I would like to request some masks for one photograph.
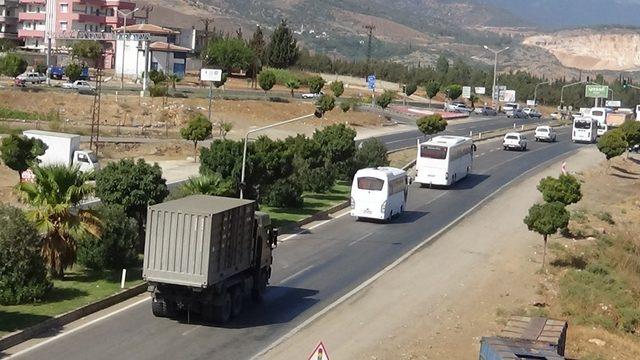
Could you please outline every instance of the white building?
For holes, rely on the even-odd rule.
[[[184,77],[187,66],[187,58],[192,49],[174,44],[179,37],[179,32],[171,29],[149,24],[138,24],[114,29],[114,32],[129,34],[142,34],[146,33],[150,34],[150,39],[148,43],[149,61],[146,68],[150,70],[161,70],[168,74],[176,74]],[[145,54],[147,42],[128,39],[116,41],[116,50],[115,71],[118,76],[123,72],[125,76],[135,78],[141,78],[145,70]],[[123,55],[124,57],[124,68],[123,65]]]

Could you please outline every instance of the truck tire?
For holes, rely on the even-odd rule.
[[[230,295],[228,291],[226,291],[223,296],[223,304],[219,306],[213,306],[212,312],[213,310],[212,319],[216,322],[222,324],[228,322],[231,316],[232,310],[232,300]]]
[[[168,311],[166,302],[162,299],[158,299],[154,298],[153,300],[152,298],[152,312],[154,316],[159,317],[168,317]]]

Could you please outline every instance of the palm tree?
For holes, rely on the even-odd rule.
[[[167,76],[167,80],[172,83],[172,88],[175,92],[176,88],[176,84],[182,80],[182,79],[183,78],[176,74],[171,74]]]
[[[474,108],[475,108],[475,103],[481,99],[475,94],[473,94],[469,97],[469,101],[471,102],[471,107]]]
[[[202,175],[189,178],[187,182],[181,186],[180,191],[182,195],[186,196],[199,194],[217,196],[232,196],[234,191],[233,184],[229,181],[223,179],[221,175],[216,173],[211,175]]]
[[[82,173],[75,167],[71,168],[59,165],[34,168],[35,182],[31,183],[21,183],[16,187],[22,201],[32,208],[26,212],[29,218],[43,235],[42,254],[48,264],[52,277],[59,279],[64,278],[64,271],[76,262],[77,239],[87,234],[99,237],[101,232],[101,222],[92,210],[84,210],[76,208],[80,201],[94,193],[94,186],[88,183],[89,175]]]
[[[290,89],[292,99],[294,96],[294,90],[299,89],[300,85],[300,83],[297,79],[293,78],[286,81],[285,86]]]

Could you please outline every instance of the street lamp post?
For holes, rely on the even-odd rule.
[[[485,49],[493,53],[494,53],[495,57],[494,62],[494,75],[492,93],[492,100],[493,106],[497,111],[496,102],[497,104],[496,94],[495,96],[497,77],[497,68],[498,54],[499,54],[509,49],[511,47],[507,47],[505,48],[497,51],[492,49],[485,45],[484,48]]]
[[[135,8],[134,10],[127,12],[117,9],[116,11],[123,16],[124,20],[123,33],[122,60],[121,69],[121,89],[125,88],[124,87],[124,72],[125,66],[126,42],[126,34],[127,20],[128,16],[133,15],[137,10],[138,12],[139,8]]]
[[[534,107],[537,107],[537,90],[539,86],[544,85],[550,84],[550,81],[545,81],[547,82],[540,83],[535,86],[534,93]]]
[[[247,132],[244,141],[244,145],[243,154],[241,175],[240,194],[240,199],[243,199],[245,182],[246,156],[247,158],[247,146],[249,138],[249,135],[258,132],[268,129],[288,124],[294,122],[303,120],[309,118],[314,117],[318,117],[318,113],[314,113],[284,121],[273,124],[259,128],[251,130]]]

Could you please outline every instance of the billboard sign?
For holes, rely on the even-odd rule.
[[[484,87],[475,87],[474,91],[475,91],[476,94],[481,95],[485,95],[486,93],[486,88]]]
[[[515,102],[516,100],[516,91],[514,90],[505,90],[500,93],[500,101],[503,102]]]
[[[471,87],[469,86],[464,86],[462,89],[462,96],[465,98],[469,99],[471,96]]]
[[[220,82],[222,79],[222,70],[220,69],[201,69],[201,74],[200,79],[201,81],[205,81]]]
[[[585,96],[585,97],[590,98],[607,98],[608,96],[609,91],[609,87],[605,85],[586,85]]]

